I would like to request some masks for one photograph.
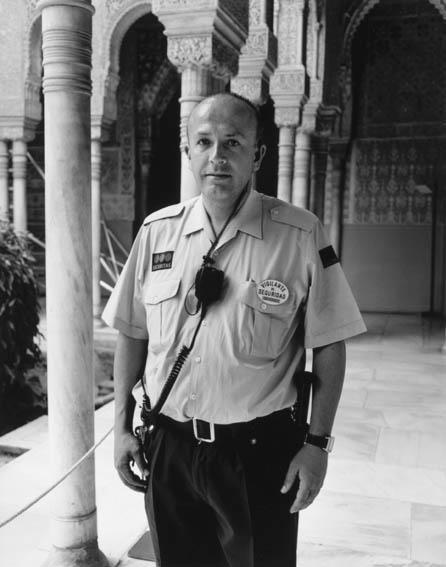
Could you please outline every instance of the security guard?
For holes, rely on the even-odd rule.
[[[211,96],[196,106],[189,119],[187,153],[201,196],[151,214],[140,229],[127,262],[102,317],[119,331],[114,370],[115,386],[115,465],[123,482],[131,488],[146,492],[146,508],[159,567],[295,567],[296,561],[297,512],[312,503],[322,485],[333,440],[330,435],[342,387],[345,365],[345,339],[366,330],[334,250],[326,239],[321,224],[313,214],[250,189],[251,174],[259,169],[265,150],[259,139],[260,124],[256,108],[248,101],[230,93]],[[144,369],[144,387],[152,404],[156,404],[183,345],[189,346],[177,378],[161,409],[150,447],[144,455],[131,430],[135,404],[132,390]],[[294,372],[305,367],[305,348],[313,349],[313,370],[315,374],[309,432],[303,445],[297,442],[291,409],[296,399]],[[200,295],[202,269],[222,275],[208,285],[220,287],[209,302]],[[132,461],[139,467],[140,476],[131,467]]]

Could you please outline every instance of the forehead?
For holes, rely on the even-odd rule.
[[[220,97],[215,99],[207,99],[197,105],[193,110],[190,116],[189,125],[189,133],[193,135],[204,130],[212,130],[214,129],[236,133],[246,137],[255,136],[256,128],[256,120],[254,114],[246,104],[230,97]]]

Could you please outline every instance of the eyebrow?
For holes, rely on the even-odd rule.
[[[241,132],[234,130],[236,131],[232,131],[229,133],[225,134],[225,137],[228,138],[240,136],[239,137],[245,138],[245,137]],[[194,135],[197,136],[210,136],[211,134],[212,133],[208,130],[204,129],[200,130],[197,130]]]

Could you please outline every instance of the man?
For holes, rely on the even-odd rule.
[[[232,94],[217,94],[196,105],[189,119],[187,155],[201,196],[149,215],[140,230],[122,274],[102,317],[119,331],[114,370],[116,403],[115,438],[115,464],[122,481],[132,489],[146,491],[146,508],[159,567],[295,567],[296,561],[297,512],[309,506],[320,490],[325,477],[331,431],[341,391],[345,367],[345,339],[366,330],[337,259],[315,215],[249,189],[251,177],[259,169],[266,149],[259,139],[259,116],[252,103]],[[144,384],[153,407],[183,345],[193,348],[162,408],[148,455],[144,455],[131,430],[134,405],[132,390],[144,369]],[[304,445],[299,444],[291,409],[297,397],[293,376],[305,367],[305,348],[313,349],[314,383],[309,434]],[[201,285],[196,276],[201,265],[224,271],[223,289],[206,309],[200,301]],[[141,476],[132,471],[131,462],[138,466]]]

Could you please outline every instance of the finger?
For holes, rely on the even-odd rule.
[[[311,505],[314,500],[319,493],[320,489],[306,489],[301,492],[299,489],[295,500],[292,505],[290,509],[290,513],[295,513],[304,509]]]
[[[139,470],[143,480],[146,480],[149,474],[149,470],[147,464],[147,462],[143,454],[143,450],[139,450],[132,456],[134,457],[134,461],[136,464]]]
[[[298,469],[297,465],[295,465],[293,461],[292,461],[289,466],[284,482],[284,483],[281,489],[281,493],[285,493],[288,492],[295,482],[298,471]]]
[[[118,474],[122,482],[129,488],[136,491],[141,492],[145,492],[147,487],[147,482],[136,475],[132,470],[129,464],[121,465],[117,468]]]

